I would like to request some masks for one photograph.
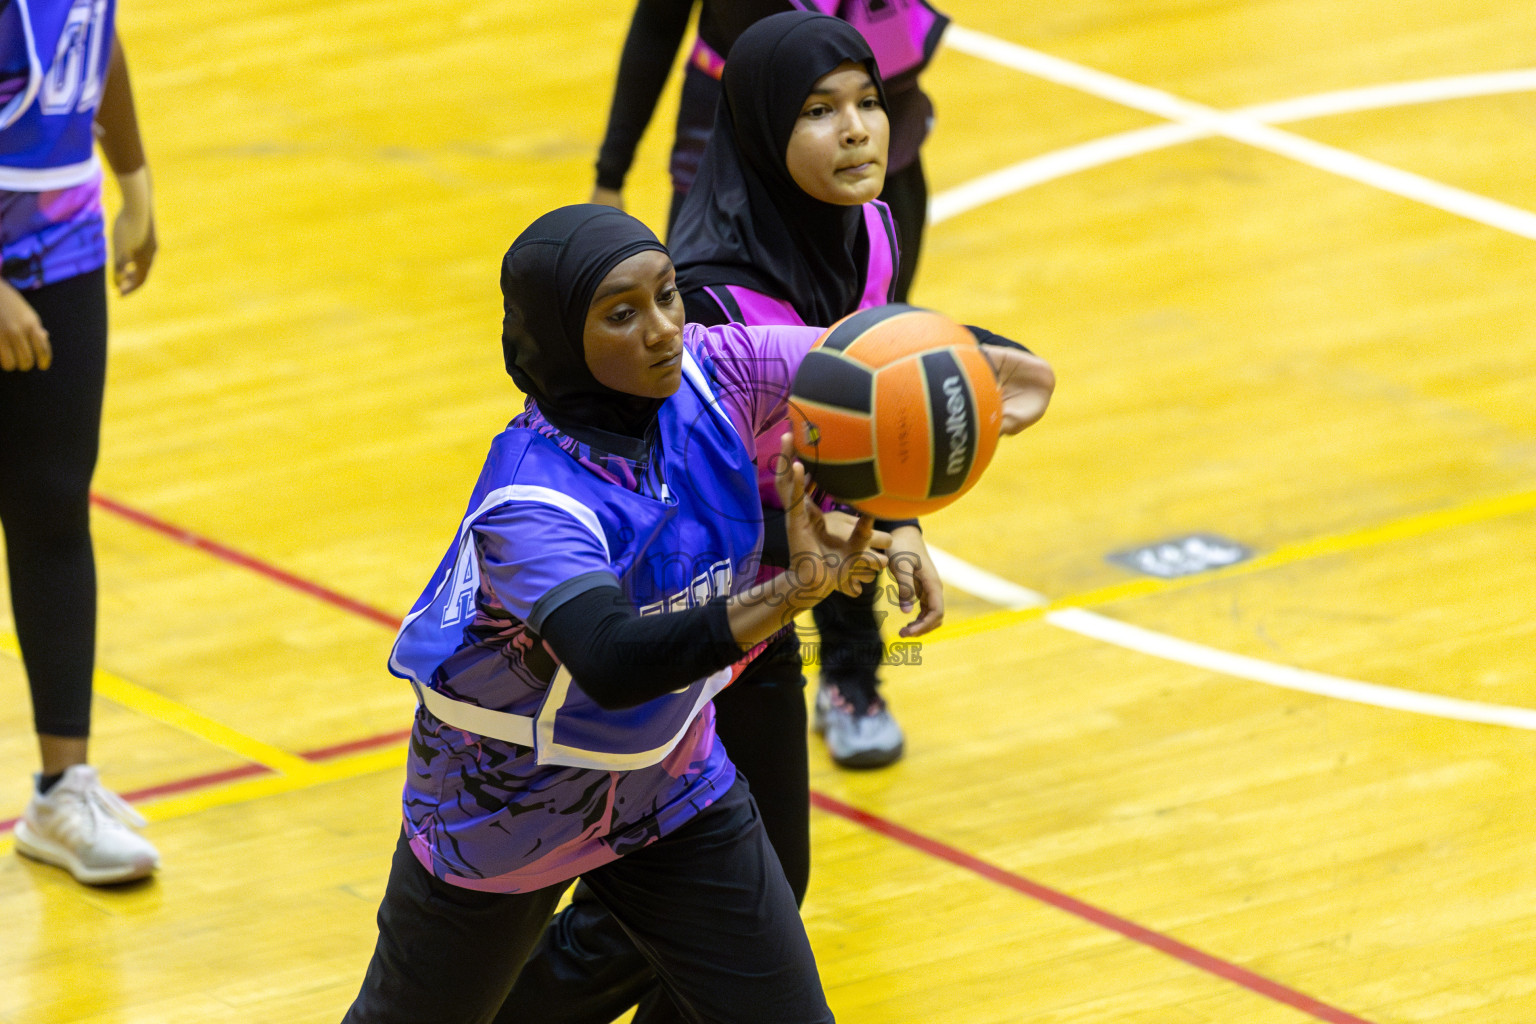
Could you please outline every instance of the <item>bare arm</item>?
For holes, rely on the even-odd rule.
[[[114,33],[102,98],[96,116],[97,138],[109,165],[117,179],[122,198],[122,206],[113,228],[113,277],[120,294],[128,294],[144,283],[157,250],[149,173],[139,129],[126,60],[120,41]]]

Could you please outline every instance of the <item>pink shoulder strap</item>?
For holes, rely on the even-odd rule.
[[[865,227],[869,241],[869,261],[866,274],[866,285],[858,307],[864,309],[889,303],[899,258],[899,247],[893,218],[886,204],[878,200],[864,204]]]
[[[720,307],[733,322],[751,326],[774,325],[806,325],[790,303],[738,285],[707,286],[704,290]]]
[[[870,46],[882,77],[888,79],[926,64],[935,51],[948,19],[923,0],[792,0],[798,7],[842,18],[858,29]]]

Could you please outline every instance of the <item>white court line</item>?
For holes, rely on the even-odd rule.
[[[932,224],[1036,185],[1113,161],[1226,132],[1209,116],[1220,112],[1175,99],[1169,95],[953,26],[945,40],[958,49],[992,60],[998,52],[1011,59],[1028,55],[1027,66],[997,61],[1037,75],[1043,67],[1070,75],[1049,78],[1143,110],[1140,100],[1164,108],[1150,111],[1180,122],[1126,132],[1024,161],[935,196],[929,210]],[[1080,609],[1064,609],[1047,613],[1043,620],[1058,628],[1155,657],[1269,685],[1357,703],[1454,720],[1536,730],[1536,710],[1469,701],[1372,684],[1280,665],[1171,637]],[[1379,108],[1536,89],[1536,70],[1518,70],[1345,90],[1250,107],[1219,118],[1258,126]],[[1045,606],[1050,599],[970,564],[932,546],[929,550],[942,577],[957,588],[1010,610]],[[1416,181],[1433,187],[1430,198],[1444,198],[1447,193],[1480,201],[1472,209],[1499,218],[1508,210],[1516,218],[1489,224],[1518,234],[1534,220],[1528,213],[1422,179]],[[1407,173],[1364,160],[1366,173],[1389,172],[1388,181]],[[1170,103],[1200,114],[1186,120]],[[1328,146],[1321,149],[1360,161]],[[1356,178],[1379,188],[1381,182]]]
[[[1171,637],[1079,609],[1065,609],[1047,614],[1046,621],[1061,628],[1128,649],[1223,674],[1336,699],[1448,719],[1536,730],[1536,710],[1475,702],[1351,680],[1251,658]]]
[[[1270,662],[1175,638],[1081,609],[1066,608],[1046,613],[1042,619],[1052,626],[1093,639],[1158,658],[1264,684],[1345,701],[1447,719],[1536,731],[1536,709],[1482,703],[1357,681]],[[1045,605],[1050,599],[981,569],[929,545],[928,549],[945,583],[1012,611]]]
[[[988,174],[934,196],[930,205],[929,220],[932,225],[1031,187],[1120,160],[1213,136],[1213,131],[1191,124],[1165,124],[1116,134],[1029,159]],[[1468,75],[1343,90],[1242,108],[1232,113],[1271,125],[1342,114],[1454,99],[1536,91],[1536,68],[1511,71]]]
[[[1050,601],[1046,596],[1018,585],[979,568],[929,544],[927,549],[942,579],[956,588],[1009,610],[1046,606]]]
[[[1070,164],[1070,153],[1099,145],[1101,153],[1114,153],[1118,145],[1130,147],[1121,157],[1203,137],[1219,135],[1518,236],[1536,240],[1536,214],[1273,127],[1265,121],[1295,120],[1398,103],[1428,102],[1435,98],[1457,98],[1530,88],[1520,71],[1375,87],[1227,112],[953,24],[945,34],[945,45],[965,53],[1135,109],[1167,119],[1175,124],[1111,137],[1024,163],[978,180],[995,190],[1004,184],[1000,177],[1013,174],[1032,185],[1025,165],[1051,160]],[[935,223],[960,211],[943,204],[943,195],[934,201]],[[1006,191],[993,194],[982,189],[979,194],[999,199]],[[1351,107],[1342,97],[1361,105]]]
[[[929,224],[937,224],[975,208],[1043,183],[1119,160],[1208,137],[1211,133],[1190,125],[1170,124],[1141,129],[1110,136],[1029,159],[972,180],[934,196],[929,205]]]

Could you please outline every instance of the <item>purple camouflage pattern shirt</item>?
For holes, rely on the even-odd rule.
[[[653,842],[689,821],[733,785],[736,771],[715,736],[713,707],[706,704],[669,755],[650,768],[605,770],[536,763],[531,748],[456,730],[418,707],[410,741],[404,809],[406,835],[418,860],[438,877],[465,888],[497,892],[527,892],[562,882]],[[475,527],[480,586],[463,644],[434,675],[433,688],[454,696],[456,679],[526,692],[525,714],[533,714],[557,661],[526,621],[538,599],[563,582],[586,573],[611,571],[608,556],[589,530],[549,506],[517,502],[502,507]],[[705,328],[690,324],[685,327],[684,342],[713,380],[719,401],[741,438],[750,439],[781,421],[794,371],[820,331],[793,326],[746,329],[738,325]],[[531,401],[510,426],[530,428],[546,436],[606,485],[635,491],[654,486],[656,467],[598,451],[556,429]],[[689,470],[682,457],[669,457],[659,470],[672,480]],[[756,490],[755,480],[725,481],[723,485]]]
[[[18,289],[33,289],[104,267],[107,257],[101,196],[102,180],[99,171],[93,179],[68,188],[39,192],[0,190],[0,252],[5,280]],[[23,30],[14,4],[0,4],[0,85],[0,108],[27,86],[27,63],[15,41]]]

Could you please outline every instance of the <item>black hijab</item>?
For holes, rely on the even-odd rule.
[[[501,269],[504,316],[502,339],[506,369],[520,389],[536,401],[540,410],[557,428],[582,440],[613,448],[590,436],[591,430],[633,438],[644,437],[663,401],[617,391],[598,382],[585,362],[583,338],[585,320],[593,295],[605,276],[618,264],[644,250],[667,251],[651,231],[635,218],[607,206],[586,204],[563,207],[539,217],[517,237],[503,258]]]
[[[686,291],[714,284],[738,284],[789,302],[807,325],[826,325],[855,310],[861,293],[869,240],[861,240],[862,207],[827,204],[811,197],[795,183],[785,163],[788,143],[803,105],[815,82],[847,60],[863,64],[875,82],[883,107],[886,100],[874,57],[859,31],[838,18],[806,11],[788,11],[755,22],[731,47],[722,79],[723,94],[701,166],[669,237],[681,287]]]

